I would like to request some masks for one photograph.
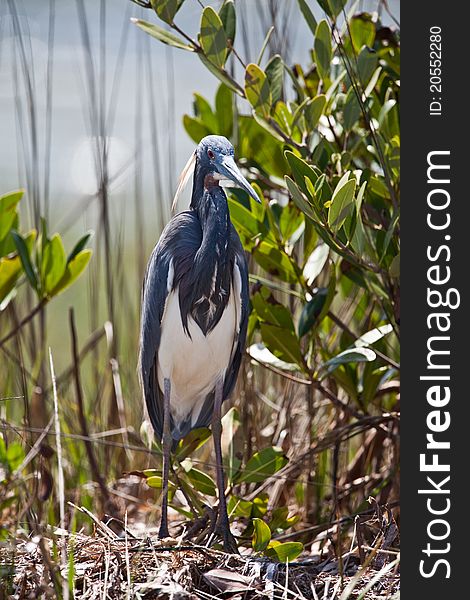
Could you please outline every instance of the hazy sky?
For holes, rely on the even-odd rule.
[[[191,112],[192,92],[197,91],[212,101],[218,82],[207,71],[194,54],[169,48],[150,38],[129,22],[129,16],[140,16],[154,21],[151,11],[145,11],[125,0],[109,0],[105,1],[106,19],[104,46],[106,68],[104,77],[100,77],[100,2],[96,0],[83,0],[90,30],[91,55],[97,74],[98,92],[109,108],[116,72],[121,76],[114,90],[115,116],[112,130],[106,132],[113,137],[110,154],[111,176],[125,165],[130,165],[120,179],[117,190],[123,198],[133,190],[133,158],[135,150],[136,114],[142,117],[143,136],[140,143],[145,195],[153,196],[155,192],[154,174],[157,170],[152,155],[152,137],[145,53],[149,48],[153,67],[153,84],[154,104],[151,109],[156,116],[159,146],[158,158],[162,175],[159,182],[164,193],[170,196],[177,176],[194,146],[182,127],[182,114]],[[86,85],[86,60],[76,0],[13,0],[18,11],[26,58],[32,73],[31,85],[37,121],[40,177],[44,170],[46,86],[50,5],[55,5],[54,18],[51,167],[51,192],[52,206],[75,203],[76,199],[93,191],[95,185],[93,165],[89,149],[89,95]],[[25,184],[22,163],[23,150],[20,132],[22,122],[28,139],[28,110],[18,48],[15,42],[10,0],[0,0],[0,179],[2,192]],[[296,0],[278,0],[290,9],[289,28],[289,57],[292,62],[307,63],[312,37],[298,11]],[[236,0],[245,10],[251,56],[246,56],[239,25],[237,46],[247,62],[256,59],[264,36],[259,15],[260,6],[266,5],[265,0]],[[182,29],[193,35],[198,32],[201,7],[197,0],[186,0],[176,20]],[[15,101],[15,71],[18,77],[23,115],[19,120]],[[376,8],[377,2],[358,2],[357,10]],[[398,17],[398,1],[389,3],[394,14]],[[124,54],[119,58],[122,41],[126,43]],[[168,146],[168,136],[175,142],[173,148]],[[221,2],[209,2],[218,7]]]

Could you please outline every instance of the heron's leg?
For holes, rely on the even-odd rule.
[[[215,389],[214,408],[212,422],[212,432],[214,440],[215,453],[216,457],[216,470],[219,504],[219,509],[217,521],[217,531],[223,538],[224,544],[224,548],[227,552],[238,553],[237,544],[230,530],[225,493],[225,488],[221,446],[221,435],[222,431],[221,420],[221,408],[223,397],[223,379],[219,378],[216,384]]]
[[[168,522],[168,488],[170,464],[171,439],[170,424],[170,393],[171,389],[170,380],[165,378],[164,381],[164,408],[163,431],[162,443],[163,449],[162,493],[161,522],[159,532],[159,538],[169,537]]]

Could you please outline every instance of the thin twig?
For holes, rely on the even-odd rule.
[[[77,345],[77,338],[74,317],[74,310],[70,307],[69,317],[72,345],[72,350],[75,386],[77,400],[79,421],[81,430],[85,440],[85,445],[91,471],[93,477],[99,485],[104,501],[109,501],[109,494],[104,480],[99,471],[98,465],[90,439],[85,415],[80,373],[79,359]]]
[[[58,402],[56,382],[51,348],[49,348],[49,354],[50,370],[53,387],[54,415],[56,442],[58,465],[58,492],[59,500],[60,522],[60,527],[65,530],[65,487],[62,458],[62,449],[60,425],[58,406]],[[61,555],[62,568],[65,570],[67,566],[67,562],[66,543],[65,536],[62,536]],[[68,581],[64,578],[62,582],[63,598],[68,600],[69,596]]]
[[[36,316],[43,309],[47,302],[47,299],[44,299],[39,302],[39,304],[26,316],[7,334],[0,340],[0,348],[12,338],[16,335],[16,333],[20,330]]]
[[[37,439],[33,446],[29,451],[22,462],[13,473],[13,477],[14,477],[21,473],[26,467],[35,457],[39,453],[42,442],[49,433],[51,427],[54,420],[54,415],[50,418],[49,422],[40,435]]]

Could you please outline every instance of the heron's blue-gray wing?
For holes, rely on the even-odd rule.
[[[248,267],[246,258],[240,242],[235,255],[235,265],[239,270],[241,282],[240,295],[240,319],[238,335],[235,341],[235,346],[230,365],[227,370],[224,385],[224,400],[231,394],[236,382],[242,358],[245,351],[246,338],[249,313],[249,290]]]
[[[148,414],[154,430],[159,440],[161,440],[163,428],[163,397],[158,382],[157,366],[161,332],[161,322],[168,293],[168,276],[171,258],[163,252],[158,243],[150,257],[145,275],[142,293],[139,364],[139,374]]]
[[[178,214],[168,223],[150,257],[145,275],[142,293],[141,320],[140,329],[139,375],[147,409],[153,428],[160,441],[162,436],[163,426],[163,393],[159,386],[158,379],[158,356],[161,334],[161,323],[168,294],[171,290],[175,281],[174,265],[179,265],[180,269],[189,268],[191,260],[200,244],[201,238],[201,228],[195,213],[186,211]],[[169,423],[172,430],[173,425]]]

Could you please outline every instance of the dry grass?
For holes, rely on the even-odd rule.
[[[342,557],[342,561],[332,558],[320,560],[313,558],[287,565],[248,555],[230,555],[206,547],[189,544],[181,540],[121,539],[107,535],[100,529],[92,536],[67,533],[66,541],[69,560],[67,569],[60,569],[65,579],[69,576],[68,570],[73,569],[74,597],[83,599],[122,598],[194,599],[199,598],[265,599],[273,598],[327,600],[396,598],[399,589],[398,560],[393,552],[385,553],[385,565],[380,567],[376,564],[361,566],[357,550]],[[19,539],[15,548],[1,551],[2,563],[11,565],[10,586],[15,598],[51,597],[54,593],[51,575],[44,561],[38,538],[30,540]],[[59,550],[61,542],[46,538],[46,544],[50,553]]]

